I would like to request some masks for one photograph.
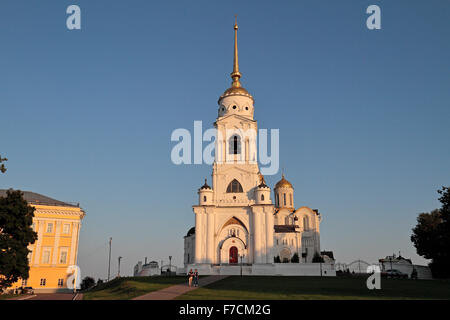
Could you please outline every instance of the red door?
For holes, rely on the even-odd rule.
[[[237,264],[238,262],[238,251],[237,247],[234,246],[230,248],[229,253],[229,263],[232,264]]]

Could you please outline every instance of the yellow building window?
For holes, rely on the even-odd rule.
[[[63,232],[61,233],[65,234],[69,234],[70,232],[70,224],[64,224],[63,227]]]
[[[48,264],[50,260],[50,250],[46,249],[48,250],[44,250],[43,252],[42,263],[44,264]]]
[[[64,279],[58,279],[58,287],[63,287],[64,281]]]
[[[52,233],[53,231],[53,223],[49,223],[47,224],[47,228],[46,232],[48,233]]]
[[[46,279],[45,278],[41,278],[40,281],[40,286],[45,286],[46,284]]]
[[[62,264],[66,264],[67,262],[67,250],[62,251],[60,252],[60,256],[59,263]]]

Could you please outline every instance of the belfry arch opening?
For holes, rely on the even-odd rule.
[[[227,193],[242,193],[243,191],[243,189],[240,183],[235,179],[229,183],[229,184],[227,188]]]
[[[232,154],[237,155],[241,153],[241,139],[239,135],[234,135],[230,137],[229,142],[229,153]]]

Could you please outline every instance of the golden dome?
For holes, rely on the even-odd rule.
[[[239,95],[248,97],[252,99],[253,101],[253,97],[245,88],[241,87],[233,87],[233,86],[228,89],[220,96],[219,100],[220,100],[227,96],[235,95]]]
[[[293,190],[293,187],[291,183],[287,180],[285,178],[283,173],[282,178],[275,186],[275,188],[292,188]]]

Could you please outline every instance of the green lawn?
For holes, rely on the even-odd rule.
[[[450,280],[417,280],[381,279],[381,290],[368,290],[366,286],[366,277],[266,277],[260,276],[246,277],[232,276],[204,287],[187,293],[177,298],[186,300],[243,299],[283,300],[294,299],[411,299],[450,299]]]
[[[187,282],[187,277],[181,276],[166,277],[163,276],[159,277],[128,277],[118,278],[103,284],[96,288],[84,293],[83,300],[124,300],[133,298],[144,294],[150,292],[168,287],[174,285]]]

